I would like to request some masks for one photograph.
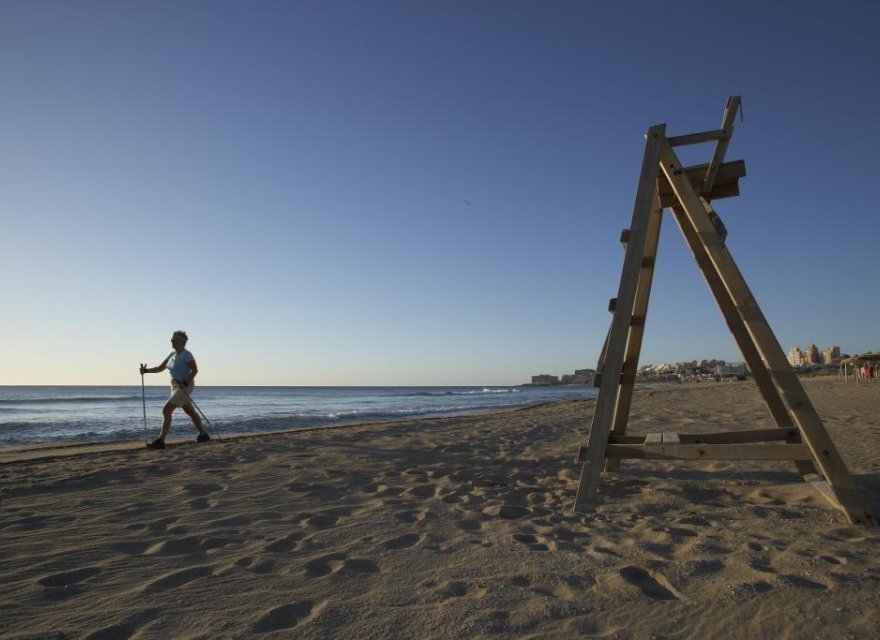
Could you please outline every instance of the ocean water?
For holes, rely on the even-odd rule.
[[[224,435],[392,420],[403,420],[469,414],[569,400],[596,397],[596,388],[574,386],[540,387],[212,387],[195,387],[193,399],[209,421],[213,432]],[[161,410],[168,396],[168,387],[112,386],[0,386],[0,448],[50,443],[137,441],[155,437],[161,423]],[[179,410],[174,413],[170,437],[186,437],[196,434],[188,417]],[[146,428],[144,416],[144,403],[146,407]]]

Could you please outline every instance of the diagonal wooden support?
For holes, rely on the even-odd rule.
[[[775,386],[766,365],[762,359],[735,304],[709,257],[706,246],[700,240],[699,234],[690,223],[681,205],[671,207],[675,218],[718,306],[743,356],[776,425],[781,428],[793,427],[794,423],[786,408],[781,396]],[[799,472],[804,475],[817,473],[815,466],[810,461],[796,460],[795,465]],[[800,442],[800,435],[798,431],[787,438],[790,443]],[[724,239],[719,236],[709,240],[709,244],[720,245],[724,244]],[[705,209],[710,209],[708,203],[701,199]]]
[[[725,289],[762,360],[766,363],[768,372],[805,444],[809,447],[815,461],[824,475],[839,507],[851,522],[871,522],[871,517],[844,463],[803,388],[789,364],[784,353],[733,259],[714,227],[705,206],[688,180],[682,176],[682,166],[673,150],[667,143],[661,149],[661,168],[674,190],[686,220],[692,229]]]
[[[722,121],[721,130],[726,133],[726,137],[723,137],[718,140],[712,159],[709,164],[703,183],[701,193],[708,196],[712,191],[717,173],[724,159],[733,131],[733,125],[737,112],[740,108],[741,100],[739,96],[733,96],[729,98],[722,117]]]
[[[648,223],[657,188],[658,166],[660,151],[665,143],[665,125],[655,125],[648,130],[628,242],[603,369],[601,383],[587,445],[586,458],[581,470],[579,487],[575,502],[575,510],[582,511],[590,508],[594,500],[604,461],[623,365],[627,337],[632,318],[638,276],[644,255]]]

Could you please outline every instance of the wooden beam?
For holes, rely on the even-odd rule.
[[[715,184],[712,191],[706,199],[712,201],[740,196],[740,190],[737,182],[728,184]],[[661,196],[661,203],[663,207],[668,208],[675,206],[677,204],[677,200],[673,192],[665,195]]]
[[[871,516],[841,457],[799,381],[790,366],[784,353],[727,248],[723,243],[703,243],[702,239],[717,235],[703,201],[698,196],[689,180],[685,179],[680,162],[671,147],[664,145],[661,151],[661,167],[674,190],[684,213],[687,224],[699,238],[705,253],[733,303],[772,379],[790,415],[826,479],[850,522],[872,522]]]
[[[608,347],[602,372],[602,380],[594,411],[593,419],[588,438],[586,456],[581,471],[574,509],[581,512],[592,507],[598,487],[600,474],[604,465],[607,442],[611,427],[623,364],[639,273],[644,252],[648,223],[656,196],[660,151],[665,145],[665,124],[652,126],[646,133],[646,143],[630,228],[630,236],[625,256],[617,297],[618,302],[609,333]]]
[[[730,97],[723,113],[721,129],[728,131],[728,136],[718,140],[713,157],[705,174],[705,178],[699,191],[700,194],[706,196],[711,192],[719,170],[720,166],[723,162],[733,131],[733,125],[737,112],[740,107],[741,100],[739,96]]]
[[[738,195],[738,180],[746,175],[746,166],[743,160],[726,162],[719,166],[708,200],[713,200]],[[710,162],[681,169],[685,173],[695,190],[701,189],[706,173],[710,167]],[[669,198],[674,198],[674,190],[664,175],[658,180],[658,185],[661,201],[666,206],[670,206],[673,201]]]
[[[731,133],[727,130],[723,129],[709,131],[666,138],[671,147],[683,146],[697,144],[725,139],[731,137]]]
[[[783,461],[800,460],[812,460],[812,454],[807,446],[802,444],[670,444],[661,443],[650,444],[646,441],[645,445],[617,444],[607,446],[607,455],[619,458],[654,459],[713,460],[779,460]]]
[[[659,202],[659,196],[655,193],[653,197],[651,214],[647,222],[644,251],[639,273],[624,358],[623,371],[625,372],[616,399],[612,422],[612,433],[621,435],[626,431],[644,332],[660,233],[663,209]],[[613,472],[619,470],[619,460],[609,457],[605,463],[605,472]]]
[[[770,442],[785,442],[792,443],[790,437],[798,438],[793,443],[800,443],[800,432],[795,426],[786,428],[765,428],[736,431],[711,432],[703,433],[662,433],[664,438],[675,435],[682,444],[736,444]],[[612,433],[609,437],[609,444],[641,444],[645,442],[647,436],[631,435],[619,435]]]
[[[651,433],[644,437],[644,446],[657,446],[662,445],[662,433]]]
[[[672,209],[676,221],[685,238],[731,332],[744,358],[775,423],[782,429],[794,426],[794,422],[788,411],[782,398],[773,381],[769,370],[757,348],[733,299],[724,284],[709,255],[704,235],[700,235],[690,222],[681,204],[676,204]],[[801,474],[816,473],[816,467],[810,462],[796,461],[795,465]],[[799,430],[796,435],[790,433],[788,442],[800,442]],[[715,241],[708,243],[714,246],[723,244],[719,236]],[[717,229],[713,223],[713,230],[717,235]],[[708,204],[703,202],[704,208],[708,208]]]

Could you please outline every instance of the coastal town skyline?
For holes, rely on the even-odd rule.
[[[718,358],[703,358],[699,359],[655,363],[640,363],[638,369],[639,375],[644,375],[652,372],[667,373],[683,369],[698,370],[702,373],[716,372],[720,368],[729,368],[735,373],[740,371],[744,373],[748,371],[747,364],[742,360],[729,361]],[[787,361],[794,367],[817,365],[839,365],[842,359],[858,354],[842,353],[839,346],[830,346],[821,350],[812,343],[803,348],[793,346],[787,350]],[[577,369],[572,373],[565,373],[558,375],[544,373],[533,375],[529,384],[534,386],[577,384],[592,384],[597,370],[590,368]],[[871,353],[877,350],[868,350],[862,353]]]

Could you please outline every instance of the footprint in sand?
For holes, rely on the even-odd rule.
[[[431,513],[426,510],[415,510],[407,509],[407,510],[398,512],[395,514],[395,518],[402,523],[413,523],[424,520],[430,517]]]
[[[210,524],[217,527],[236,527],[247,526],[253,523],[253,518],[242,515],[237,515],[211,522]]]
[[[136,626],[130,623],[122,623],[109,626],[94,632],[86,636],[84,640],[116,640],[125,639],[133,637],[136,631]]]
[[[308,601],[301,601],[276,607],[263,614],[252,627],[253,633],[266,633],[293,628],[317,614],[315,603]]]
[[[542,536],[537,536],[526,533],[513,534],[513,539],[516,541],[526,545],[533,551],[547,551],[552,549],[555,550],[556,544]]]
[[[123,541],[112,544],[111,547],[115,552],[127,555],[138,555],[144,552],[150,545],[149,543],[141,541]]]
[[[457,522],[455,526],[463,531],[472,532],[481,530],[482,525],[479,521],[470,519],[464,519]]]
[[[792,574],[780,575],[780,581],[791,586],[804,589],[817,590],[827,590],[829,586]]]
[[[445,601],[454,599],[467,597],[471,599],[479,599],[486,595],[488,589],[481,584],[470,584],[467,582],[459,580],[454,580],[443,582],[426,593],[426,600],[431,601]],[[433,586],[433,583],[424,583],[425,587]]]
[[[262,575],[273,572],[277,568],[278,564],[275,560],[268,559],[264,559],[248,566],[251,572]]]
[[[619,570],[620,576],[627,582],[639,588],[645,595],[654,599],[663,600],[676,600],[680,597],[666,578],[657,572],[652,573],[647,570],[633,566],[628,566]]]
[[[301,532],[293,532],[293,533],[272,542],[265,546],[265,550],[274,553],[284,553],[292,551],[298,548],[300,541],[304,538],[304,534]]]
[[[95,567],[87,567],[79,569],[48,575],[41,578],[37,581],[41,586],[48,587],[67,587],[76,585],[85,580],[102,572],[102,569]]]
[[[201,545],[202,550],[206,551],[231,545],[243,543],[244,539],[237,537],[226,537],[220,536],[218,537],[209,537],[202,540]]]
[[[84,640],[120,640],[134,637],[138,629],[152,620],[162,612],[156,609],[145,609],[129,616],[126,620],[97,630],[84,637]]]
[[[433,485],[429,484],[421,484],[408,488],[402,492],[405,497],[415,497],[421,499],[433,498],[435,494],[435,489]]]
[[[339,522],[339,517],[331,514],[319,514],[311,517],[306,520],[305,523],[310,526],[323,529],[334,527]]]
[[[200,539],[194,535],[189,537],[179,538],[166,540],[156,544],[145,551],[145,555],[178,555],[197,554],[202,552],[203,548]]]
[[[512,520],[519,519],[534,511],[528,507],[516,505],[508,505],[493,505],[485,508],[482,512],[491,517],[499,517],[506,520]]]
[[[193,483],[182,486],[182,490],[193,497],[200,497],[209,495],[213,493],[224,491],[227,487],[225,485],[217,483]]]
[[[175,522],[180,518],[177,517],[164,517],[148,523],[138,522],[127,525],[126,528],[132,530],[137,530],[148,529],[153,532],[162,532],[166,531],[169,525]]]
[[[218,502],[216,499],[204,497],[200,497],[190,501],[189,505],[191,509],[198,510],[213,508],[217,506]]]
[[[314,559],[306,563],[305,568],[306,576],[312,578],[322,577],[340,571],[345,571],[357,574],[369,574],[378,573],[380,570],[379,566],[369,560],[350,558],[344,553],[334,553],[325,555]]]
[[[170,573],[150,583],[144,587],[144,593],[150,593],[159,592],[180,587],[203,577],[208,576],[213,574],[213,569],[209,566],[197,566]]]
[[[387,549],[394,550],[408,548],[415,546],[422,538],[419,534],[405,534],[392,539],[385,542],[383,546]]]

